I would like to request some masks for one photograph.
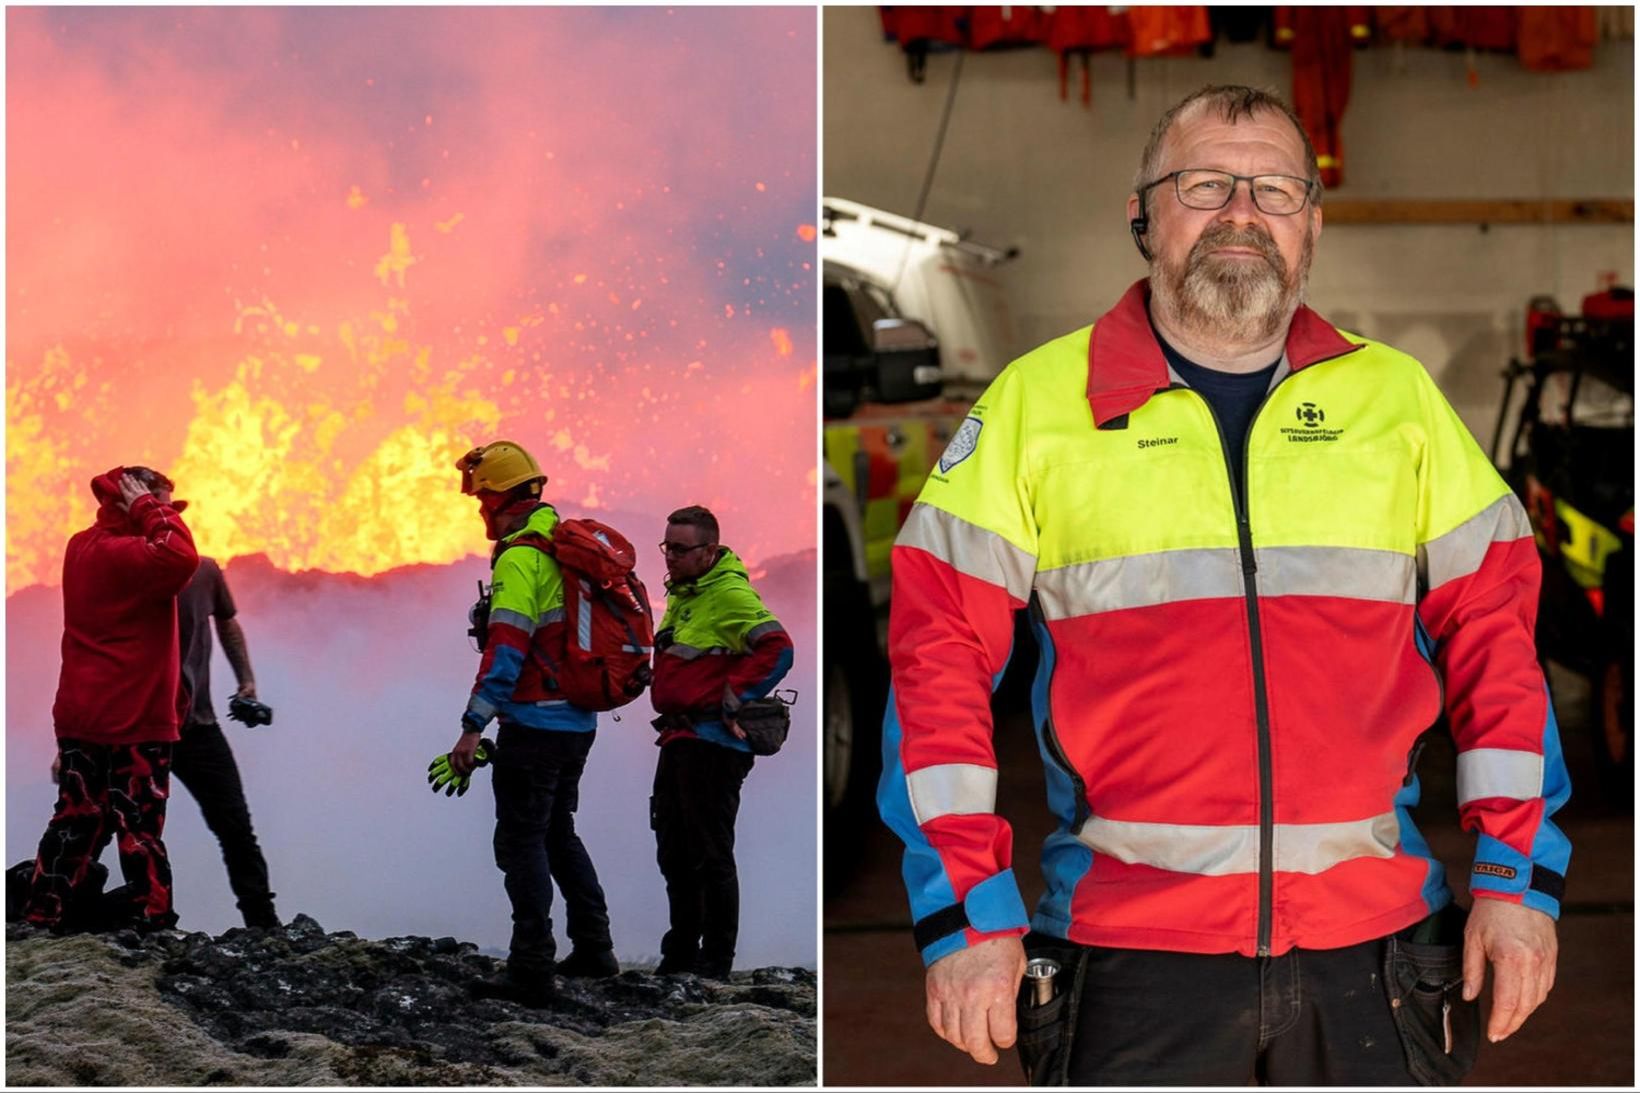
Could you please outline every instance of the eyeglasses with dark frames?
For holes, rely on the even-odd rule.
[[[1171,180],[1175,183],[1176,193],[1181,204],[1193,209],[1209,211],[1224,208],[1232,199],[1237,183],[1246,181],[1255,206],[1265,214],[1281,216],[1292,215],[1302,210],[1310,201],[1318,185],[1315,181],[1281,174],[1243,176],[1223,171],[1204,169],[1184,169],[1166,174],[1141,187],[1138,192],[1142,205],[1149,190]]]

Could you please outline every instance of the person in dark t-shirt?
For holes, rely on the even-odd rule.
[[[192,700],[174,752],[172,774],[195,797],[207,825],[219,841],[233,892],[246,926],[272,928],[280,926],[270,889],[267,864],[255,836],[235,757],[216,718],[210,694],[211,635],[206,621],[214,616],[217,633],[237,680],[236,696],[255,698],[256,688],[245,639],[230,590],[215,559],[201,558],[199,569],[178,597],[178,625],[182,681]]]

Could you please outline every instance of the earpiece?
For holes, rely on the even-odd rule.
[[[1153,258],[1143,239],[1148,230],[1148,217],[1141,216],[1130,220],[1130,228],[1135,243],[1143,258],[1148,262]]]

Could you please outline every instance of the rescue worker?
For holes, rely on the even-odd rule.
[[[247,927],[276,929],[281,924],[275,909],[266,860],[257,841],[234,754],[216,718],[210,692],[211,637],[208,620],[214,617],[217,633],[236,678],[235,698],[256,698],[256,686],[244,632],[226,579],[214,558],[202,557],[197,571],[177,599],[183,687],[192,698],[173,755],[173,773],[195,798],[206,824],[218,840],[237,905]],[[159,492],[162,501],[169,501],[169,490]]]
[[[172,756],[186,697],[181,690],[176,599],[199,563],[190,533],[169,501],[170,480],[146,467],[115,468],[90,483],[99,506],[94,525],[71,536],[64,553],[62,666],[53,712],[58,748],[52,771],[59,797],[39,847],[24,915],[35,926],[61,927],[67,901],[106,842],[115,838],[132,922],[143,930],[174,926],[170,866],[162,838]]]
[[[792,640],[752,587],[744,563],[720,541],[716,516],[701,506],[688,506],[670,514],[661,545],[667,568],[667,608],[656,635],[652,694],[660,750],[651,802],[651,825],[656,833],[657,861],[667,886],[670,928],[663,937],[657,975],[691,973],[725,981],[731,972],[738,934],[739,890],[734,852],[734,830],[742,785],[755,760],[735,717],[742,703],[767,696],[792,667]]]
[[[1550,818],[1570,794],[1552,709],[1532,641],[1540,569],[1525,513],[1417,360],[1332,325],[1302,303],[1322,217],[1316,158],[1291,110],[1250,87],[1207,87],[1163,116],[1145,151],[1127,213],[1150,272],[1098,321],[1012,362],[974,407],[928,480],[896,543],[889,640],[892,672],[879,807],[907,846],[905,868],[933,1030],[984,1064],[1016,1041],[1016,999],[1029,948],[1058,961],[1055,1003],[1021,999],[1023,1061],[1040,1084],[1419,1084],[1457,1081],[1472,1061],[1486,963],[1494,972],[1489,1038],[1508,1037],[1544,999],[1554,979],[1557,919],[1570,846]],[[1041,655],[1032,712],[1059,829],[1043,846],[1046,891],[1029,918],[1013,873],[1011,828],[996,812],[990,689],[1009,658],[1014,612],[1028,606]],[[1411,821],[1421,737],[1445,711],[1456,744],[1461,823],[1477,835],[1466,929],[1439,864]]]
[[[541,497],[547,477],[524,448],[504,439],[473,450],[455,464],[462,473],[462,493],[478,498],[487,538],[494,541],[492,594],[487,637],[479,670],[448,764],[460,775],[471,774],[482,732],[492,718],[500,720],[493,778],[496,818],[494,852],[512,908],[513,927],[506,973],[477,983],[475,993],[536,1006],[548,1006],[555,995],[555,975],[604,977],[618,974],[605,897],[589,854],[574,828],[579,783],[597,731],[596,714],[569,704],[557,691],[550,664],[563,658],[565,635],[563,579],[557,562],[543,551],[518,540],[527,535],[550,539],[559,516]],[[572,955],[557,964],[550,913],[554,880],[563,894]]]

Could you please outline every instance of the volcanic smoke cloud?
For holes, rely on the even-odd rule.
[[[414,804],[437,821],[406,828],[400,781],[450,744],[477,656],[462,644],[460,602],[483,571],[481,522],[451,463],[472,445],[505,436],[531,448],[550,475],[548,494],[564,515],[600,515],[643,547],[641,573],[659,598],[661,570],[653,547],[672,508],[699,502],[718,512],[726,540],[753,565],[796,554],[812,572],[815,527],[814,38],[812,12],[795,9],[10,9],[7,13],[7,328],[8,858],[27,856],[49,812],[50,698],[56,683],[55,588],[65,539],[92,519],[91,476],[116,464],[148,463],[174,477],[201,549],[267,590],[300,573],[347,597],[259,595],[243,616],[265,699],[303,714],[279,723],[272,747],[244,744],[243,763],[291,770],[246,777],[275,873],[331,862],[340,845],[427,838],[393,860],[423,862],[421,884],[451,904],[462,886],[483,915],[439,927],[418,909],[371,925],[479,936],[501,887],[488,859],[487,800]],[[760,941],[762,960],[813,960],[813,747],[760,763],[747,785],[746,812],[769,793],[789,841],[742,865],[750,885],[779,865],[797,930]],[[617,860],[658,891],[643,813],[653,761],[642,700],[602,735],[644,740],[601,752],[638,821]],[[207,840],[177,869],[182,892],[222,871]],[[280,846],[281,816],[326,817],[303,829],[327,845]],[[303,799],[297,767],[318,761],[346,775],[319,779],[327,796]],[[440,871],[453,854],[485,866],[456,887]],[[792,626],[801,665],[815,650],[810,591],[804,631]],[[813,733],[816,703],[810,690],[793,731]],[[457,808],[466,825],[461,846],[442,836]],[[402,654],[404,642],[439,651],[430,661]],[[232,689],[219,656],[215,693]],[[630,936],[628,956],[655,945]]]

